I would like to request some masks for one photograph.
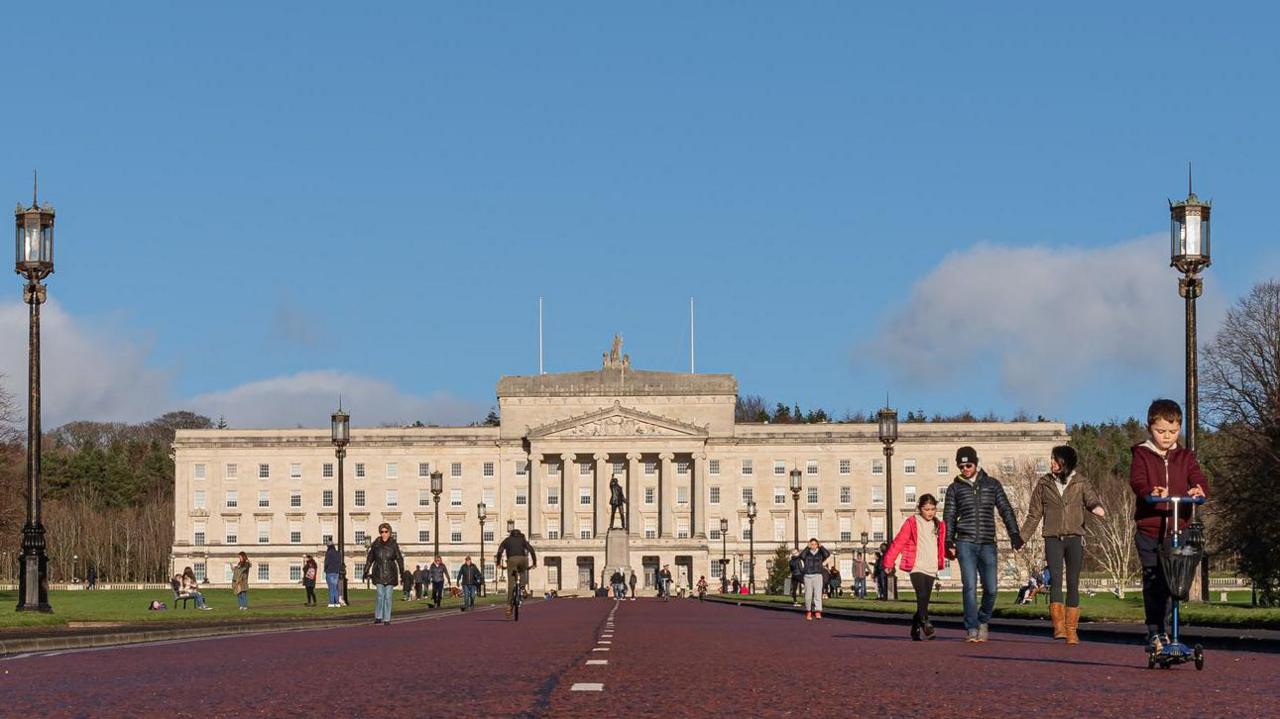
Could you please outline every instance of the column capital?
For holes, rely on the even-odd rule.
[[[665,461],[671,461],[675,459],[675,453],[668,451],[664,451],[659,454],[659,459]]]
[[[593,453],[593,459],[597,462],[607,462],[609,458],[609,453]]]
[[[642,453],[630,452],[626,454],[626,460],[634,462],[641,461],[643,457]]]
[[[573,462],[576,458],[576,454],[572,453],[563,453],[559,455],[561,461],[567,463]]]
[[[707,454],[704,452],[694,452],[691,456],[693,460],[701,461],[705,461],[707,458]]]

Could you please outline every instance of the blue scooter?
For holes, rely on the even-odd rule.
[[[1180,601],[1188,598],[1191,584],[1203,553],[1203,539],[1200,526],[1195,520],[1195,507],[1204,503],[1206,498],[1189,496],[1169,497],[1148,496],[1148,503],[1168,503],[1172,505],[1172,528],[1171,545],[1160,547],[1159,558],[1167,587],[1172,601],[1170,642],[1164,643],[1156,642],[1155,646],[1148,646],[1148,670],[1158,667],[1168,669],[1175,665],[1193,661],[1197,670],[1202,670],[1204,665],[1204,652],[1200,644],[1189,647],[1181,642],[1179,634],[1180,612]],[[1189,538],[1184,540],[1179,521],[1180,505],[1190,505],[1192,522],[1188,529]]]

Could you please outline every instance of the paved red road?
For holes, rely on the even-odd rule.
[[[692,601],[615,603],[598,600],[563,600],[527,605],[518,624],[504,620],[500,610],[375,626],[208,640],[0,661],[0,714],[91,717],[371,716],[545,717],[616,716],[907,717],[1078,717],[1259,717],[1280,715],[1280,655],[1209,650],[1203,673],[1188,665],[1165,671],[1147,670],[1141,647],[1090,643],[1071,648],[1047,639],[999,634],[982,646],[962,642],[958,631],[942,630],[938,641],[912,644],[901,627],[834,620],[808,623],[792,614]],[[574,684],[602,683],[602,691],[573,691]]]

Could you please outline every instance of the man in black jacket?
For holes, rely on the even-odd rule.
[[[801,590],[801,585],[804,573],[803,566],[799,551],[793,551],[792,556],[789,562],[789,567],[791,575],[791,594],[793,602],[793,606],[800,606],[797,598]]]
[[[503,558],[505,554],[508,583],[508,597],[515,591],[517,585],[528,588],[528,569],[536,568],[536,553],[520,530],[509,523],[509,536],[499,545],[494,564],[501,570],[504,566]],[[505,609],[508,619],[511,615],[511,606],[509,602]]]
[[[976,450],[966,445],[956,452],[956,465],[960,472],[945,492],[944,517],[946,532],[947,555],[960,563],[965,624],[968,642],[986,642],[989,634],[989,621],[996,601],[997,579],[996,527],[994,514],[998,510],[1014,551],[1024,546],[1014,511],[1000,482],[979,469]],[[983,591],[980,607],[977,600],[976,585],[980,579]]]
[[[364,575],[366,580],[372,580],[376,589],[375,618],[374,623],[389,625],[391,617],[392,594],[404,572],[404,557],[391,531],[391,526],[383,522],[379,527],[379,537],[373,541],[367,554]]]
[[[463,611],[473,607],[475,597],[484,580],[480,568],[473,564],[470,555],[467,555],[457,574],[457,581],[463,592]]]

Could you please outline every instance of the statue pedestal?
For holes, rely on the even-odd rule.
[[[611,574],[613,570],[621,570],[624,576],[629,576],[630,566],[629,534],[625,529],[609,529],[606,536],[605,570],[607,576]]]

